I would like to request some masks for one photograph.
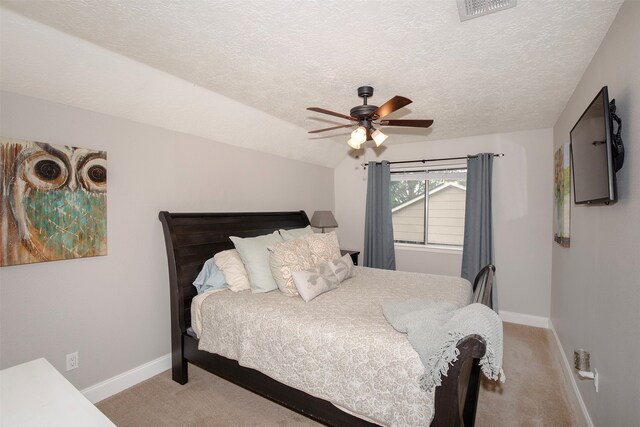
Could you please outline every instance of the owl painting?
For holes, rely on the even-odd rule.
[[[57,146],[43,143],[1,138],[0,143],[0,266],[4,266],[76,258],[106,255],[107,251],[106,199],[107,181],[106,152],[66,146]]]

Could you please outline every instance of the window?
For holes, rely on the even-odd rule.
[[[394,237],[396,243],[405,243],[423,245],[432,245],[456,247],[462,247],[463,243],[466,185],[466,165],[457,165],[444,168],[429,168],[425,170],[413,171],[392,172],[391,176],[390,191]]]

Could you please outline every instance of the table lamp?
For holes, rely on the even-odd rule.
[[[315,211],[311,219],[310,224],[313,227],[317,228],[321,228],[323,233],[325,232],[325,228],[334,228],[338,227],[337,221],[331,211]]]

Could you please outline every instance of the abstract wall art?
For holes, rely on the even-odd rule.
[[[570,248],[570,217],[571,199],[570,176],[570,145],[567,143],[561,146],[555,153],[554,158],[555,169],[554,186],[554,240],[563,247]]]
[[[106,255],[107,251],[107,152],[68,146],[51,145],[46,143],[0,138],[0,266],[4,266]]]

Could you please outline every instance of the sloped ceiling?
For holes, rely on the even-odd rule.
[[[242,104],[262,117],[271,116],[284,126],[297,128],[278,143],[265,144],[257,140],[237,142],[244,146],[332,167],[350,152],[346,143],[349,130],[340,130],[319,135],[307,135],[306,131],[346,122],[304,110],[311,105],[345,113],[362,101],[356,95],[356,87],[369,84],[376,89],[369,103],[379,105],[394,95],[404,95],[415,102],[390,116],[396,118],[432,118],[435,122],[431,130],[386,128],[388,145],[553,126],[619,9],[623,0],[519,0],[517,7],[461,23],[455,0],[384,2],[274,0],[216,1],[157,1],[108,0],[28,1],[2,0],[2,7],[146,65],[148,73],[155,69]],[[2,88],[28,94],[31,84],[17,84],[18,78],[2,75]],[[211,103],[175,106],[183,110],[184,121],[201,114]],[[214,108],[208,114],[223,127],[227,116]],[[136,103],[141,94],[134,91],[120,100],[124,105]],[[126,108],[104,113],[128,116]],[[65,58],[82,65],[83,57]],[[75,105],[74,99],[54,100]],[[36,94],[46,98],[55,98],[56,94]],[[3,75],[15,69],[3,66]],[[178,130],[190,130],[177,124]],[[221,142],[236,143],[232,138]]]

